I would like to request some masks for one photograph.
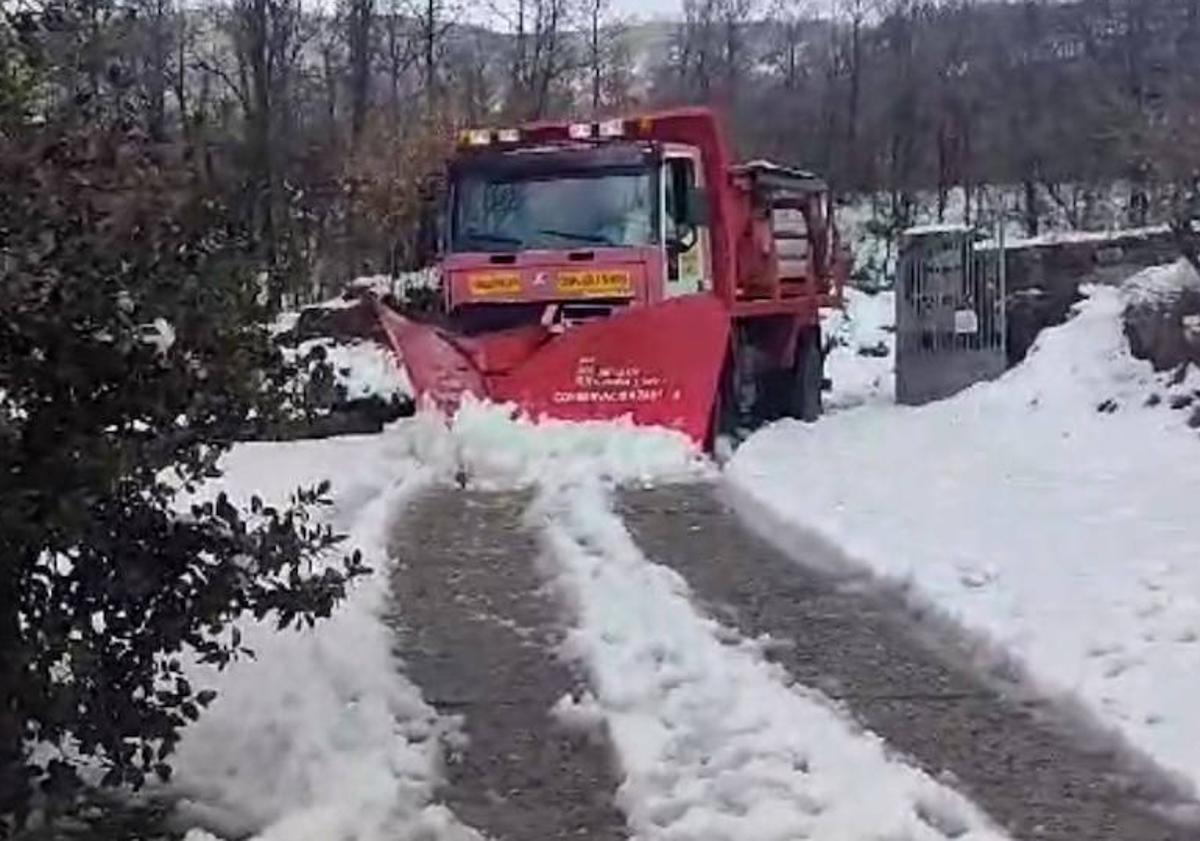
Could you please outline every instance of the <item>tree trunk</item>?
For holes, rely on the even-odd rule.
[[[592,85],[592,111],[594,116],[598,115],[601,102],[601,83],[602,69],[599,38],[599,23],[602,0],[593,0],[591,11],[590,53],[591,57]]]
[[[22,653],[24,644],[19,626],[17,582],[14,572],[7,571],[0,578],[0,686],[5,687],[0,698],[0,836],[12,837],[4,821],[5,814],[15,814],[18,828],[25,818],[25,801],[28,794],[27,783],[23,773],[24,761],[24,722],[19,693],[23,683],[24,659]]]
[[[851,45],[850,88],[847,109],[847,143],[846,154],[852,179],[856,186],[862,186],[862,174],[859,170],[858,139],[858,120],[862,73],[861,62],[862,19],[857,13],[852,22]]]
[[[436,53],[437,19],[438,8],[437,0],[427,0],[425,12],[423,47],[424,84],[426,93],[427,113],[430,119],[435,115],[437,106],[436,75]]]
[[[1028,237],[1036,237],[1040,230],[1040,217],[1037,196],[1037,186],[1035,180],[1027,178],[1023,183],[1023,190],[1024,200],[1023,204],[1024,226]]]
[[[374,20],[374,0],[351,0],[348,17],[348,44],[350,72],[351,144],[356,148],[364,130],[369,100],[369,89],[371,66],[372,31]]]

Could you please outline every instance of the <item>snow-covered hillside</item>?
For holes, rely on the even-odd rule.
[[[738,452],[727,475],[748,505],[766,507],[776,519],[823,540],[876,576],[910,587],[912,594],[1023,666],[1040,689],[1080,700],[1097,722],[1200,787],[1200,527],[1200,435],[1189,426],[1189,412],[1167,408],[1186,405],[1200,395],[1200,371],[1172,383],[1130,355],[1120,319],[1127,293],[1114,288],[1094,288],[1068,323],[1043,334],[1026,363],[996,382],[976,386],[952,399],[916,409],[878,403],[830,416],[813,426],[784,422],[755,435]],[[1170,271],[1151,269],[1156,284],[1185,281],[1191,270],[1181,264]],[[1145,275],[1126,288],[1145,290]]]

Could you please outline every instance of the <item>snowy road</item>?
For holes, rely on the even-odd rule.
[[[428,702],[444,714],[462,716],[466,743],[451,753],[440,799],[465,823],[492,838],[624,838],[875,837],[996,838],[975,806],[1015,838],[1162,841],[1200,837],[1163,819],[1144,802],[1156,789],[1102,749],[1089,750],[1046,724],[1046,710],[1007,698],[920,637],[901,610],[826,573],[800,566],[751,533],[705,482],[617,492],[609,522],[575,499],[556,520],[529,492],[432,489],[408,507],[392,540],[401,660]],[[782,750],[803,754],[793,769],[765,784],[764,770]],[[802,804],[792,828],[770,799],[791,788],[788,803]],[[702,634],[724,627],[708,654],[688,663],[705,644],[686,625],[694,621]],[[813,707],[813,691],[833,701],[840,713]],[[604,530],[609,526],[633,538],[624,550]],[[876,801],[865,811],[856,803],[869,792]],[[678,743],[704,756],[680,758]],[[572,561],[572,539],[586,551]],[[875,737],[855,734],[851,719]],[[655,664],[647,671],[641,662],[649,651]],[[725,755],[739,758],[721,771]]]
[[[496,841],[582,838],[609,841],[625,837],[624,821],[612,802],[619,781],[605,741],[559,726],[550,713],[562,696],[579,688],[584,681],[553,653],[565,631],[534,567],[538,544],[521,523],[530,495],[519,492],[464,492],[440,487],[425,494],[406,511],[390,549],[397,560],[393,580],[402,660],[410,677],[420,685],[426,701],[443,714],[462,716],[466,741],[447,762],[444,801],[461,820]]]
[[[931,775],[950,780],[1016,838],[1161,841],[1200,837],[1198,832],[1167,824],[1145,800],[1161,800],[1160,783],[1136,776],[1105,748],[1085,749],[1077,739],[1044,722],[1057,719],[1053,710],[1008,698],[955,661],[948,648],[940,650],[927,628],[915,629],[900,604],[847,579],[795,563],[748,530],[712,490],[702,485],[672,485],[622,493],[619,512],[647,556],[678,571],[708,608],[749,638],[771,638],[768,656],[801,683],[818,689],[848,709],[855,719]]]

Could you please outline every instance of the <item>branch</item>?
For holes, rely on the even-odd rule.
[[[192,63],[191,68],[209,73],[215,76],[223,82],[237,98],[241,104],[244,113],[249,114],[251,110],[248,97],[239,85],[222,68],[203,59],[198,59]]]
[[[1058,185],[1044,179],[1039,179],[1045,191],[1059,208],[1063,211],[1068,221],[1073,229],[1078,229],[1079,225],[1076,212],[1061,194],[1059,190]]]

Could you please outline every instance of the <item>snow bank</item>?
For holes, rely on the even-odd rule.
[[[1200,277],[1190,263],[1182,259],[1173,264],[1151,267],[1139,273],[1124,284],[1123,291],[1128,302],[1134,304],[1146,303],[1171,305],[1188,291],[1200,292]]]
[[[578,626],[567,639],[567,653],[586,664],[596,696],[562,701],[557,711],[565,722],[577,725],[600,719],[607,724],[626,775],[617,797],[638,839],[725,841],[819,838],[823,841],[860,841],[867,838],[980,839],[1001,837],[965,799],[889,756],[876,736],[859,732],[820,696],[792,684],[782,671],[768,664],[755,648],[696,612],[684,581],[672,571],[644,559],[596,483],[584,483],[544,497],[536,511],[559,584],[576,608]]]
[[[222,490],[244,504],[254,492],[273,505],[283,503],[296,487],[332,479],[335,499],[330,521],[361,549],[375,572],[368,580],[358,582],[332,618],[304,631],[276,633],[271,625],[243,624],[243,641],[258,654],[219,673],[196,664],[189,675],[195,685],[217,688],[218,700],[185,733],[176,757],[172,793],[183,798],[180,811],[186,826],[197,828],[190,841],[204,841],[199,827],[226,837],[254,836],[265,841],[324,841],[335,838],[460,840],[477,837],[433,801],[444,737],[453,736],[454,721],[439,718],[391,656],[392,640],[386,621],[390,561],[385,543],[391,519],[407,498],[431,481],[459,481],[485,487],[558,486],[588,477],[616,482],[702,475],[710,468],[685,435],[623,423],[535,423],[515,417],[511,407],[469,402],[450,422],[428,413],[393,424],[382,435],[284,443],[252,443],[237,446],[224,461],[225,477],[204,489],[207,496]]]
[[[327,361],[333,370],[336,382],[345,388],[347,399],[351,400],[377,396],[386,401],[413,396],[414,390],[404,368],[397,364],[390,350],[375,342],[360,340],[346,343],[327,339],[315,339],[302,343],[294,353],[301,358],[319,346],[324,349]]]
[[[390,517],[406,498],[432,477],[410,457],[409,432],[400,426],[380,436],[237,446],[224,461],[226,475],[205,492],[225,491],[243,503],[253,491],[270,503],[283,503],[297,486],[333,479],[335,502],[331,517],[335,528],[348,532],[375,571],[368,580],[358,582],[333,617],[310,629],[278,633],[269,625],[243,622],[243,641],[257,653],[219,673],[198,665],[189,669],[193,684],[216,688],[220,694],[206,713],[186,730],[174,762],[173,794],[183,798],[179,813],[186,826],[200,826],[229,837],[249,836],[272,841],[326,841],[333,838],[380,839],[463,839],[477,837],[431,800],[439,777],[440,737],[454,726],[427,706],[393,659],[391,633],[385,621],[389,568],[385,542]],[[196,829],[190,839],[212,837]]]
[[[578,422],[543,419],[537,422],[518,414],[516,407],[468,400],[449,423],[436,414],[423,412],[413,421],[413,457],[458,481],[482,488],[501,488],[534,485],[557,486],[591,478],[620,483],[667,479],[686,479],[706,475],[712,468],[687,435],[667,429],[635,426],[631,420]]]
[[[1035,237],[1019,236],[1005,242],[1005,248],[1029,248],[1054,245],[1103,243],[1113,240],[1146,239],[1165,234],[1171,229],[1166,225],[1132,228],[1114,227],[1100,231],[1054,230]],[[993,238],[979,243],[978,249],[998,248],[998,244]]]
[[[891,290],[872,294],[848,286],[844,291],[844,309],[823,311],[822,322],[823,337],[829,349],[825,359],[825,375],[831,380],[832,389],[824,395],[824,407],[831,411],[872,403],[894,401],[895,319],[895,295]]]
[[[1147,405],[1147,395],[1161,387],[1149,365],[1132,358],[1121,329],[1122,292],[1096,287],[1066,325],[1043,333],[1026,363],[994,383],[981,384],[948,401],[916,409],[874,405],[826,419],[814,426],[784,422],[753,436],[738,453],[726,475],[740,492],[777,515],[826,538],[879,575],[912,586],[919,598],[930,601],[955,621],[1010,653],[1047,692],[1073,694],[1102,722],[1169,769],[1200,783],[1200,516],[1200,442],[1179,413]]]
[[[435,290],[439,288],[441,276],[439,267],[434,266],[410,272],[402,272],[395,276],[385,274],[359,277],[350,282],[349,286],[353,289],[361,291],[368,291],[379,297],[391,296],[404,301],[413,290]]]

